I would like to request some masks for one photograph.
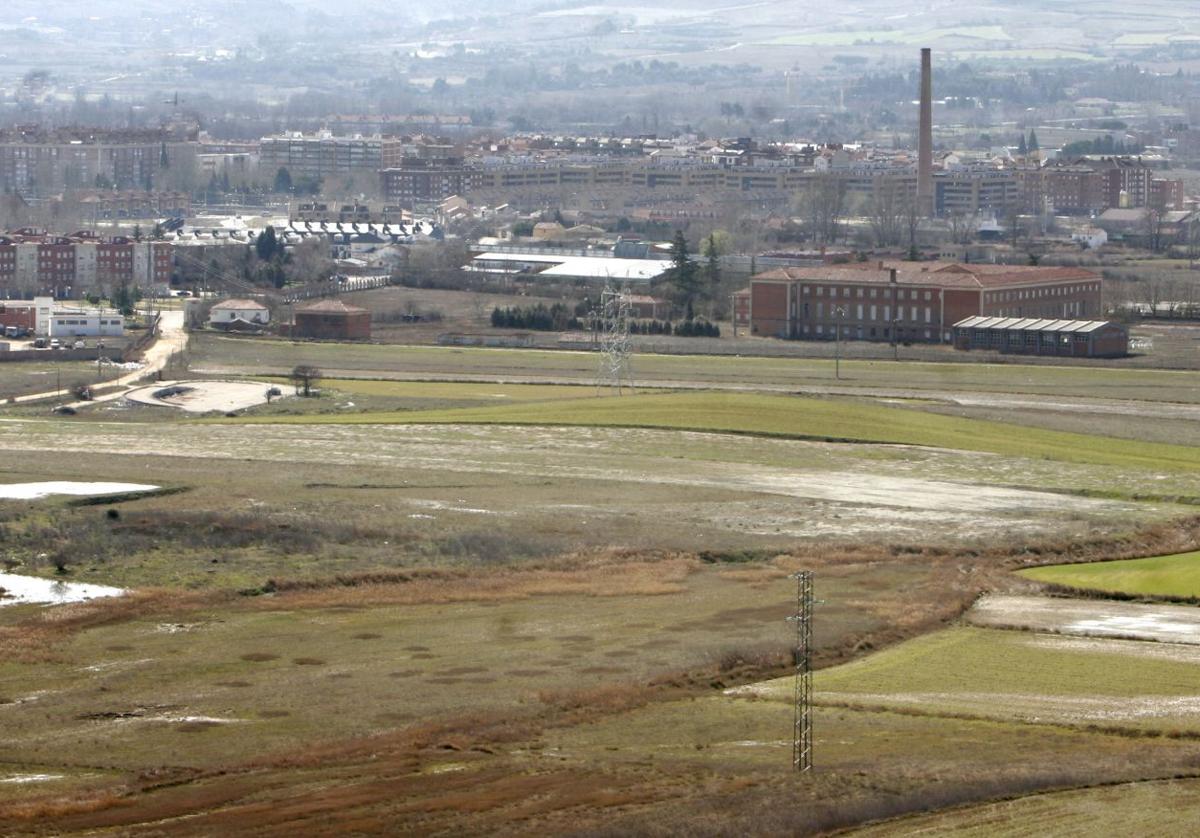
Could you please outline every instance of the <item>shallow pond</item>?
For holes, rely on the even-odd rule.
[[[125,593],[124,589],[101,585],[53,580],[7,573],[0,573],[0,607],[13,604],[32,603],[57,604],[82,601],[102,597],[120,596]]]
[[[53,494],[59,494],[83,496],[99,496],[127,492],[155,490],[160,487],[154,485],[111,482],[54,481],[41,481],[24,483],[0,484],[0,499],[23,500],[39,499]]]

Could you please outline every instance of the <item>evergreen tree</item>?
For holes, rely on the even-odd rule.
[[[1028,154],[1028,148],[1024,134],[1022,133],[1019,140],[1018,149],[1018,154],[1023,157]]]
[[[673,267],[669,273],[669,280],[675,290],[677,301],[685,310],[687,319],[692,319],[694,303],[701,290],[701,281],[697,264],[690,259],[687,240],[682,231],[677,229],[673,239],[671,253]]]
[[[1040,150],[1039,145],[1035,129],[1031,129],[1027,146],[1030,153],[1031,152],[1035,152]]]
[[[263,232],[256,237],[254,244],[256,254],[261,261],[270,261],[276,254],[279,249],[279,245],[273,225],[268,225]]]
[[[714,300],[717,295],[721,279],[719,255],[715,236],[710,234],[704,247],[706,258],[705,277],[707,281],[709,297]]]
[[[287,193],[291,191],[293,187],[293,182],[289,170],[285,167],[280,167],[277,171],[274,181],[274,191],[277,193]]]

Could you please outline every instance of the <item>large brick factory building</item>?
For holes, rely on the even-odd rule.
[[[971,316],[1066,319],[1098,319],[1101,315],[1101,276],[1085,269],[1060,267],[1025,267],[929,262],[872,263],[808,268],[781,268],[753,276],[749,290],[737,303],[739,327],[749,327],[750,334],[795,339],[835,339],[839,325],[841,339],[916,342],[950,342],[953,324]]]

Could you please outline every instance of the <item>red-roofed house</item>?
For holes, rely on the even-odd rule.
[[[952,324],[971,316],[1033,317],[1063,319],[1093,319],[1101,316],[1101,276],[1085,269],[1062,267],[1027,267],[949,263],[877,262],[809,268],[780,268],[751,277],[748,316],[751,334],[797,339],[834,339],[839,325],[841,338],[885,341],[950,342]]]

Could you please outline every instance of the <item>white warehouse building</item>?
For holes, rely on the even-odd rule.
[[[55,303],[51,297],[40,297],[34,299],[35,317],[35,335],[54,338],[101,337],[119,337],[124,335],[124,317],[118,310],[99,308],[80,308],[64,307]]]

